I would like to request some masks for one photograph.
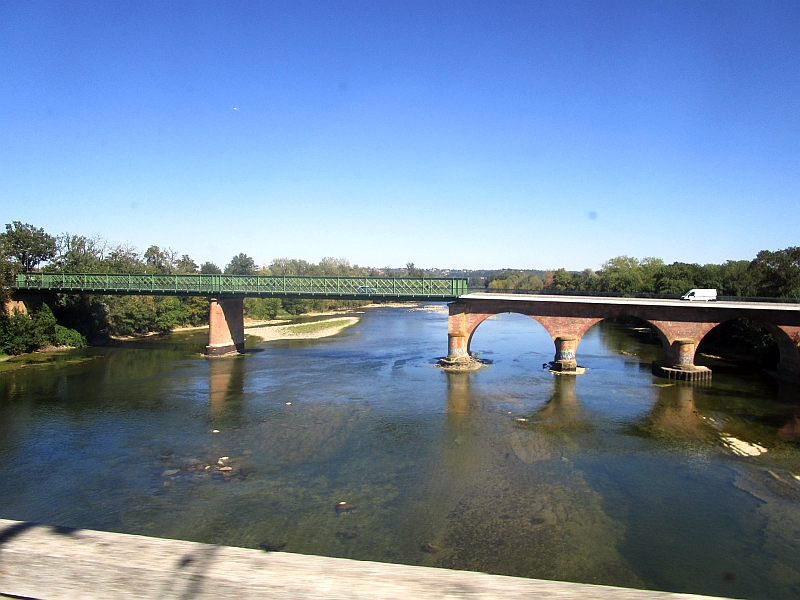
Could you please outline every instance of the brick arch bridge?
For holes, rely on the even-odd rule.
[[[555,357],[551,364],[554,371],[576,372],[578,343],[587,330],[604,319],[627,316],[641,319],[652,325],[664,345],[667,359],[654,365],[654,374],[685,380],[708,379],[711,373],[708,368],[694,365],[694,358],[697,347],[706,334],[721,323],[744,317],[763,324],[772,334],[780,350],[779,376],[800,382],[800,305],[764,302],[691,302],[663,299],[610,298],[566,296],[468,294],[449,305],[447,362],[451,364],[470,362],[470,341],[476,329],[486,319],[499,313],[515,313],[530,316],[545,327],[555,344]]]

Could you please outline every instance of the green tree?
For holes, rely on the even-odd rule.
[[[643,285],[643,271],[637,258],[626,256],[618,256],[604,263],[602,270],[599,275],[601,278],[601,291],[618,292],[625,294],[631,294],[641,292]]]
[[[196,273],[199,269],[198,265],[187,255],[185,254],[175,263],[175,272],[181,274],[191,274]]]
[[[146,272],[155,273],[171,274],[175,272],[176,252],[168,248],[161,250],[158,246],[152,245],[145,251],[143,256],[146,266]]]
[[[10,287],[14,274],[11,262],[2,250],[0,246],[0,304],[6,302],[10,296]],[[0,307],[0,312],[3,312],[1,308]]]
[[[0,243],[3,247],[5,254],[16,262],[22,271],[31,271],[41,263],[54,258],[57,252],[57,242],[56,238],[48,234],[41,228],[36,228],[30,224],[15,221],[5,225],[6,231],[0,235]]]
[[[562,267],[553,272],[551,285],[548,289],[563,291],[573,290],[573,275]]]
[[[599,284],[599,278],[595,272],[590,268],[586,268],[580,273],[573,276],[573,289],[577,291],[596,291]]]
[[[7,315],[4,311],[0,311],[0,352],[8,354],[16,354],[33,351],[49,345],[64,346],[85,346],[85,339],[76,331],[58,325],[51,309],[47,304],[43,304],[40,308],[29,315],[16,311],[11,315]]]
[[[212,262],[207,261],[202,264],[199,271],[203,274],[221,274],[222,270],[218,266]]]
[[[105,243],[100,237],[88,238],[84,236],[65,234],[58,238],[58,254],[51,263],[53,268],[64,272],[81,273],[95,273],[108,271],[104,264]]]
[[[762,250],[750,264],[750,269],[757,282],[757,290],[760,295],[772,297],[800,298],[800,247],[792,247],[773,252]]]
[[[139,255],[135,248],[125,245],[119,245],[112,248],[104,260],[105,272],[118,273],[144,273],[146,269],[146,265]]]
[[[256,265],[254,259],[243,253],[240,253],[232,258],[230,263],[226,265],[225,272],[226,274],[239,275],[254,275],[256,272]]]
[[[737,261],[728,261],[721,266],[720,278],[721,282],[720,294],[727,296],[757,296],[757,291],[756,282],[754,276],[754,272],[749,269],[750,261],[742,260]]]
[[[270,320],[276,318],[282,306],[281,300],[277,298],[244,298],[244,316],[252,319],[265,320]]]
[[[695,282],[698,278],[700,267],[695,264],[691,264],[675,262],[669,265],[663,265],[657,269],[653,276],[653,288],[656,293],[663,294],[683,294],[693,288],[698,287]]]
[[[424,271],[416,267],[414,263],[411,262],[406,264],[406,271],[407,277],[412,278],[420,278],[424,276]]]

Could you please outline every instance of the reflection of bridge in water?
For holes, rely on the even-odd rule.
[[[577,377],[554,377],[552,392],[548,399],[533,411],[520,416],[515,416],[518,425],[521,429],[542,434],[537,436],[516,437],[511,443],[518,457],[525,462],[552,459],[553,449],[551,439],[563,443],[572,436],[593,432],[596,427],[591,411],[582,405],[576,390]],[[638,419],[634,427],[654,437],[684,441],[708,442],[719,437],[720,431],[713,421],[700,414],[694,402],[698,384],[679,382],[659,387],[653,403],[647,414]],[[470,374],[465,372],[448,372],[447,409],[449,415],[467,415],[479,409],[480,402],[474,395],[471,386]],[[796,426],[798,419],[786,423],[785,430]]]

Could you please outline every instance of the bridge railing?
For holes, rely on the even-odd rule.
[[[479,287],[469,287],[468,293],[502,294],[547,295],[582,297],[636,298],[649,299],[680,299],[681,295],[677,294],[639,293],[607,292],[548,290],[499,289]],[[717,296],[717,301],[732,302],[755,302],[800,304],[800,298],[751,297],[737,296],[721,296]]]
[[[14,287],[17,291],[79,292],[107,294],[212,295],[238,295],[270,297],[284,297],[371,298],[376,297],[399,298],[430,298],[453,299],[467,293],[467,279],[435,278],[319,277],[285,276],[252,276],[217,274],[188,274],[174,275],[152,274],[126,274],[22,273],[17,275]]]

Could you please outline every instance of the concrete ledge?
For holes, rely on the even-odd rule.
[[[297,598],[343,599],[358,598],[381,599],[475,598],[610,599],[697,599],[701,596],[509,577],[470,572],[283,553],[267,553],[262,551],[132,535],[44,526],[26,522],[0,520],[0,597],[47,599],[102,599],[153,598],[211,599],[230,598],[240,600],[260,598],[282,599]]]

